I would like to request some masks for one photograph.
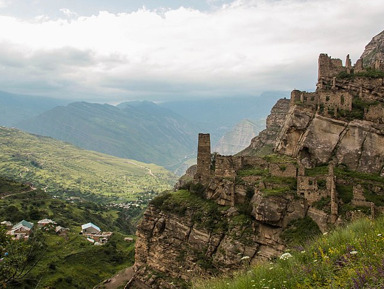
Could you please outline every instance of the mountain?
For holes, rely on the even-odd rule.
[[[254,122],[250,120],[246,119],[237,124],[228,132],[222,137],[219,140],[214,147],[213,151],[223,155],[231,155],[235,154],[239,152],[248,146],[252,138],[254,138],[264,127],[264,121]]]
[[[45,111],[51,109],[56,106],[65,104],[70,101],[33,96],[18,95],[0,91],[0,125],[10,127],[14,126],[19,122],[30,118],[36,116]]]
[[[382,63],[384,62],[384,31],[372,38],[372,39],[367,45],[362,55],[361,56],[362,61],[363,59],[363,64],[367,66],[372,66],[373,68],[377,60],[378,61]]]
[[[197,165],[188,170],[188,175],[181,177],[176,191],[164,193],[152,200],[138,226],[135,256],[135,275],[130,284],[135,288],[189,288],[195,278],[208,279],[212,276],[223,275],[232,277],[237,270],[247,271],[247,276],[255,272],[249,268],[279,258],[289,258],[286,250],[302,250],[307,240],[359,218],[374,218],[384,212],[384,66],[377,60],[373,66],[365,66],[361,57],[353,66],[348,55],[344,66],[340,59],[334,59],[325,54],[320,54],[318,61],[318,79],[315,92],[293,90],[290,100],[279,100],[267,121],[267,129],[253,139],[249,148],[234,156],[211,155],[209,134],[199,133]],[[381,273],[376,274],[369,268],[373,263],[365,257],[366,249],[376,256],[378,251],[372,250],[362,241],[355,243],[345,242],[342,251],[330,246],[321,247],[318,243],[310,258],[311,264],[332,265],[337,267],[336,272],[325,268],[317,275],[314,267],[307,270],[284,262],[284,267],[300,268],[298,275],[289,269],[286,276],[299,275],[303,271],[310,272],[310,283],[295,283],[288,288],[304,286],[329,287],[332,276],[326,272],[337,273],[344,270],[335,286],[363,288],[376,284],[381,284]],[[266,288],[264,280],[258,275],[254,284],[245,282],[246,287]],[[363,264],[360,271],[350,270],[349,262]],[[374,264],[379,271],[382,266],[382,255],[378,254]],[[226,288],[237,288],[236,284],[228,281]],[[267,284],[284,284],[279,279]],[[373,49],[378,52],[383,40]],[[370,238],[382,236],[375,231]],[[347,273],[350,282],[343,282]],[[376,277],[376,283],[370,283]],[[214,288],[208,284],[205,288]]]
[[[143,192],[153,191],[160,192],[171,187],[175,181],[175,175],[161,167],[151,164],[147,164],[127,159],[123,159],[100,153],[85,150],[52,138],[33,135],[14,129],[0,127],[0,175],[32,184],[33,186],[43,188],[47,192],[68,197],[78,197],[95,201],[133,201],[141,197]]]
[[[180,116],[166,109],[149,102],[135,103],[131,105],[127,103],[122,104],[118,107],[106,104],[99,104],[83,102],[78,102],[63,106],[56,107],[36,117],[18,124],[17,128],[33,133],[48,136],[71,143],[80,147],[124,158],[129,158],[149,163],[155,163],[170,169],[175,169],[186,159],[195,153],[196,142],[194,138],[195,130],[191,124]]]
[[[278,91],[274,92],[266,92],[257,96],[243,96],[211,99],[182,100],[160,103],[159,105],[176,112],[192,122],[198,124],[199,131],[211,133],[212,143],[214,144],[235,125],[245,119],[248,119],[254,122],[267,117],[271,108],[279,98],[289,97],[289,92],[283,92]]]

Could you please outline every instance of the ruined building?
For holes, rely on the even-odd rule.
[[[320,114],[337,118],[354,117],[357,115],[351,116],[352,106],[354,102],[364,104],[365,108],[361,113],[360,119],[368,120],[379,123],[384,123],[384,108],[383,104],[384,92],[384,61],[378,60],[371,66],[364,67],[362,59],[359,59],[354,66],[352,66],[350,57],[347,55],[344,67],[341,60],[332,58],[325,54],[320,54],[318,62],[318,80],[316,92],[307,92],[296,90],[292,91],[291,96],[291,105],[302,105],[314,109]]]

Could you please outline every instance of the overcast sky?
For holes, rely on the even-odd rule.
[[[314,90],[316,81],[318,54],[324,53],[343,60],[349,52],[354,63],[373,36],[384,30],[384,0],[204,0],[150,0],[146,1],[130,0],[0,0],[0,90],[17,93],[113,103],[128,100],[144,99],[157,101],[182,98],[256,95],[266,91],[301,89]]]

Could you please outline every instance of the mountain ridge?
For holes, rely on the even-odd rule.
[[[175,169],[184,161],[185,157],[194,153],[192,136],[195,132],[191,125],[181,117],[155,105],[128,106],[118,107],[106,104],[98,104],[83,102],[77,102],[64,106],[56,107],[32,119],[19,123],[17,127],[29,132],[53,137],[57,139],[67,141],[83,148],[98,151],[120,157],[135,159],[140,161],[157,163],[170,169]]]

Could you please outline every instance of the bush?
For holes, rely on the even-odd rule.
[[[344,204],[347,204],[351,202],[353,198],[353,187],[352,185],[348,185],[336,184],[336,190],[338,194],[338,195],[342,200]]]
[[[309,217],[306,217],[301,219],[297,219],[290,222],[287,227],[283,232],[281,236],[285,242],[292,245],[294,244],[298,245],[302,245],[309,241],[312,238],[320,234],[321,232],[317,224]]]

